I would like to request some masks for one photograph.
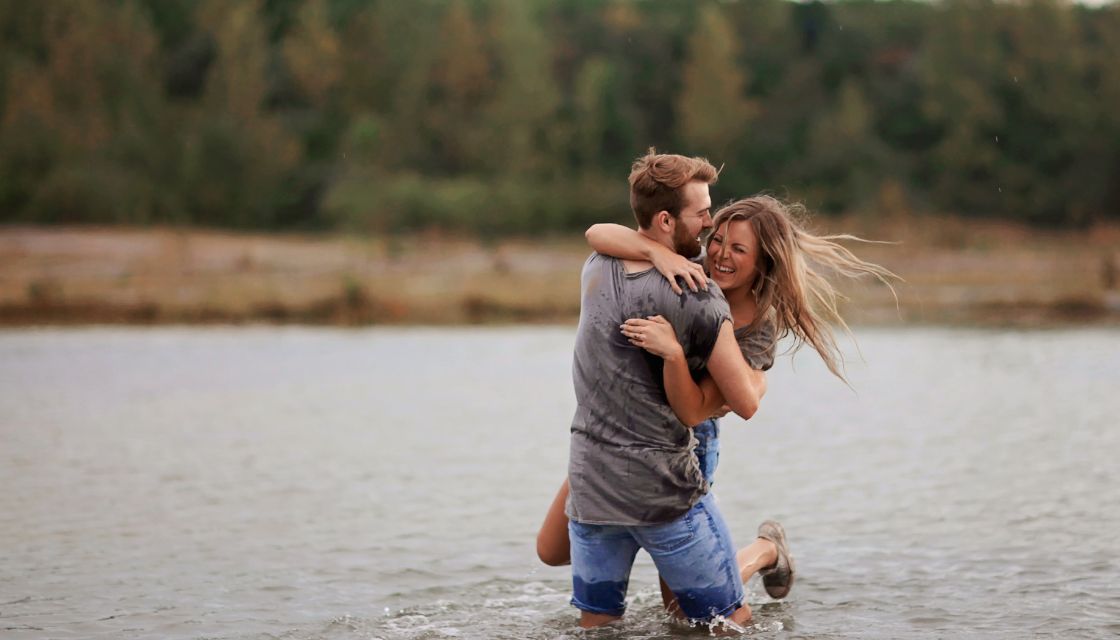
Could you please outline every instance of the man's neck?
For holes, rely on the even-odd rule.
[[[653,267],[652,261],[644,260],[638,260],[622,259],[625,271],[629,274],[647,271]],[[647,240],[661,245],[671,249],[673,248],[671,243],[648,230],[639,227],[637,231],[638,235]]]
[[[650,229],[643,229],[639,227],[637,231],[638,235],[650,241],[654,242],[672,250],[674,249],[673,244],[670,238],[661,234],[655,233]]]

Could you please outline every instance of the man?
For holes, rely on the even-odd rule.
[[[587,261],[582,272],[582,303],[573,364],[577,409],[573,419],[569,467],[570,491],[565,510],[568,517],[573,575],[573,605],[581,610],[581,626],[594,627],[618,619],[623,614],[630,570],[638,548],[648,551],[685,616],[699,621],[723,616],[738,624],[750,619],[750,609],[743,606],[743,588],[730,535],[692,454],[694,439],[669,406],[662,387],[661,360],[630,344],[618,328],[625,319],[661,315],[672,324],[694,376],[707,370],[732,410],[747,419],[755,412],[765,387],[764,375],[748,368],[735,341],[727,302],[712,282],[706,291],[676,293],[649,263],[619,260],[595,253]],[[631,203],[641,234],[689,258],[700,254],[699,234],[711,225],[709,186],[719,174],[705,159],[651,152],[634,163],[630,177]]]

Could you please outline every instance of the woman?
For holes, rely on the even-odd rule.
[[[722,290],[728,302],[740,347],[751,368],[763,371],[771,367],[776,341],[792,335],[794,351],[807,343],[817,351],[832,373],[844,381],[840,368],[842,361],[830,324],[848,328],[836,309],[837,294],[829,281],[816,270],[821,267],[846,278],[872,276],[889,286],[894,274],[880,266],[863,261],[834,241],[852,236],[815,236],[804,229],[799,220],[805,209],[764,195],[735,201],[717,212],[707,242],[704,269],[657,243],[621,225],[598,224],[587,231],[589,244],[598,252],[625,259],[650,261],[678,292],[677,276],[690,288],[706,287],[705,272]],[[683,424],[695,424],[697,463],[710,484],[718,456],[718,425],[712,415],[722,415],[723,396],[709,376],[694,382],[672,326],[658,315],[647,319],[628,319],[620,329],[630,342],[664,359],[664,382],[669,403]],[[743,583],[759,571],[768,594],[774,598],[784,598],[793,582],[794,568],[781,525],[768,520],[760,526],[757,540],[737,553]],[[550,507],[537,538],[538,555],[546,564],[557,566],[569,562],[568,521],[563,511],[568,489],[566,480]],[[672,597],[662,585],[667,607],[672,610]]]

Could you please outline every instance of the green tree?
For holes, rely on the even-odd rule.
[[[1003,98],[1006,127],[1001,139],[1003,162],[1000,181],[1005,201],[1004,213],[1047,223],[1085,223],[1093,201],[1099,201],[1104,187],[1093,168],[1104,163],[1107,150],[1101,145],[1097,119],[1098,101],[1091,91],[1089,57],[1072,8],[1048,0],[1036,0],[1021,6],[1009,8],[1003,22],[1007,54],[1006,74],[993,83]]]
[[[339,39],[328,21],[326,0],[307,0],[298,13],[298,18],[293,29],[289,32],[282,45],[284,59],[297,84],[313,105],[319,108],[326,108],[329,95],[337,86],[342,76],[341,63],[342,53]]]
[[[424,114],[430,166],[441,173],[457,173],[483,164],[485,153],[480,143],[484,112],[492,88],[490,60],[486,51],[484,39],[467,5],[461,0],[453,0],[448,7],[440,26],[435,57],[428,72],[427,103]]]
[[[926,114],[941,133],[931,155],[932,192],[940,205],[970,214],[998,215],[1048,223],[1083,223],[1102,197],[1105,186],[1095,168],[1107,162],[1108,151],[1098,143],[1096,110],[1086,50],[1071,7],[1044,0],[1008,6],[986,2],[949,4],[933,23],[925,68]]]
[[[726,197],[734,197],[766,190],[795,194],[799,187],[797,168],[807,152],[805,147],[808,129],[821,106],[829,103],[821,78],[819,56],[804,53],[796,10],[800,7],[781,0],[758,0],[748,3],[721,4],[728,27],[735,36],[741,51],[740,66],[750,72],[748,99],[754,107],[748,132],[729,142],[729,153],[718,160],[726,163],[716,189]]]
[[[600,56],[589,60],[582,66],[576,78],[572,96],[574,116],[572,143],[573,153],[580,166],[592,166],[601,161],[601,156],[610,121],[609,112],[612,86],[617,86],[610,62]]]
[[[552,76],[549,43],[532,15],[530,5],[520,0],[504,0],[496,4],[492,28],[496,47],[496,64],[495,95],[487,110],[487,147],[498,152],[490,154],[490,164],[504,173],[521,174],[543,174],[556,164],[553,154],[558,143],[555,125],[560,96]]]
[[[1114,107],[1120,104],[1120,65],[1115,64],[1120,57],[1120,4],[1113,4],[1096,10],[1092,16],[1098,45],[1093,50],[1091,56],[1091,72],[1099,79],[1095,87],[1097,111],[1094,121],[1097,133],[1094,149],[1101,150],[1094,154],[1097,158],[1096,164],[1087,170],[1095,185],[1099,185],[1094,213],[1101,218],[1120,219],[1120,111]]]
[[[210,224],[250,227],[274,225],[277,213],[287,199],[297,197],[290,191],[287,179],[301,160],[300,145],[276,116],[267,112],[265,102],[268,90],[266,68],[269,62],[269,50],[258,2],[229,3],[222,0],[211,0],[200,5],[196,15],[197,22],[215,40],[217,56],[208,74],[201,106],[195,113],[185,141],[184,191],[197,220]]]
[[[432,3],[380,2],[372,6],[364,6],[350,17],[341,28],[341,76],[339,88],[341,107],[348,121],[345,137],[345,168],[357,164],[365,168],[392,171],[408,169],[416,171],[427,168],[427,146],[423,124],[428,96],[428,77],[432,64],[440,7]]]
[[[1000,166],[1002,154],[998,137],[1005,131],[1005,113],[993,87],[995,78],[1006,74],[998,29],[1001,19],[999,8],[990,1],[949,3],[939,11],[932,25],[928,49],[924,52],[922,70],[924,98],[923,112],[939,135],[921,169],[930,176],[930,190],[937,203],[949,210],[987,214],[1001,210]]]
[[[159,171],[167,166],[166,149],[161,145],[164,104],[160,90],[158,42],[148,22],[135,4],[94,3],[63,1],[48,4],[40,14],[19,14],[27,28],[39,17],[42,50],[37,56],[20,58],[8,68],[2,120],[0,124],[0,175],[0,199],[8,211],[22,211],[33,219],[45,221],[121,221],[144,222],[169,213],[169,198],[158,189]]]
[[[730,145],[746,132],[755,109],[746,96],[748,78],[737,62],[738,52],[734,36],[719,8],[713,5],[705,5],[700,14],[698,22],[688,42],[688,58],[684,64],[682,75],[682,86],[676,101],[678,124],[678,135],[684,147],[717,158],[727,157]]]
[[[811,127],[807,151],[805,183],[809,186],[810,201],[826,211],[837,212],[864,206],[877,195],[880,180],[888,173],[886,165],[887,149],[877,138],[873,129],[871,108],[858,84],[850,80],[842,85],[833,108],[818,117]]]

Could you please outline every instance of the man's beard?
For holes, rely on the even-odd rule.
[[[672,238],[675,252],[682,256],[691,259],[701,254],[701,247],[700,243],[696,237],[689,234],[685,224],[678,221]]]

